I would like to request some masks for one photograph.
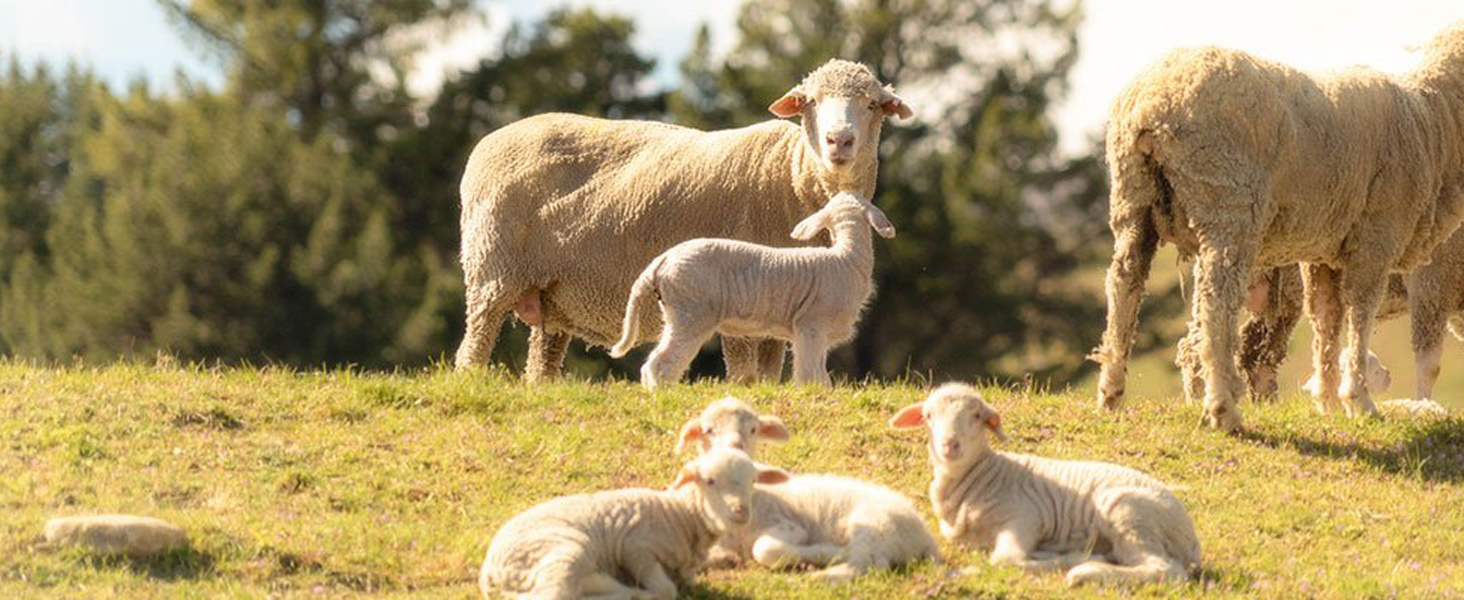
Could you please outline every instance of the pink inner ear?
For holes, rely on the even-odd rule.
[[[789,434],[785,425],[776,419],[766,418],[760,422],[757,432],[757,436],[767,439],[776,440],[788,440]]]
[[[923,423],[922,404],[915,404],[906,407],[890,420],[890,425],[899,428],[905,428],[918,426]]]
[[[897,116],[902,119],[906,119],[913,116],[913,111],[900,100],[891,100],[884,102],[881,106],[884,114]]]
[[[991,414],[985,421],[986,426],[991,430],[995,430],[999,428],[1001,424],[1001,418],[999,414]]]
[[[800,96],[791,93],[782,97],[769,106],[769,111],[779,117],[785,118],[794,116],[800,113],[804,104],[804,99]]]
[[[787,482],[790,477],[788,473],[780,469],[771,469],[758,472],[757,483],[764,484],[777,484]]]
[[[687,484],[697,481],[698,477],[693,471],[683,469],[680,473],[677,479],[671,484],[670,489],[678,489]]]
[[[703,433],[698,420],[694,419],[683,427],[676,449],[676,453],[681,453],[689,443],[700,437]]]

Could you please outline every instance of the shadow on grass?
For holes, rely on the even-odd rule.
[[[685,598],[711,600],[750,600],[754,596],[733,593],[708,587],[706,584],[698,583],[693,583],[683,588],[678,597]]]
[[[1464,421],[1457,419],[1443,419],[1411,424],[1403,440],[1391,443],[1335,439],[1316,439],[1289,432],[1279,434],[1266,431],[1247,430],[1239,434],[1241,439],[1275,448],[1290,448],[1302,455],[1359,461],[1391,474],[1405,475],[1425,481],[1452,483],[1464,481]]]
[[[136,575],[169,581],[185,579],[198,579],[210,577],[214,574],[215,559],[211,554],[190,548],[144,557],[110,556],[85,555],[81,560],[85,564],[94,568],[126,568]]]

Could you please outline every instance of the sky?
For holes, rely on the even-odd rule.
[[[1070,94],[1055,113],[1064,151],[1074,154],[1090,150],[1104,123],[1109,102],[1136,73],[1171,49],[1209,44],[1235,48],[1307,70],[1320,71],[1363,65],[1394,73],[1407,70],[1417,59],[1412,52],[1440,29],[1464,17],[1464,2],[1447,0],[1085,0],[1086,19],[1079,34],[1081,56],[1072,73]],[[218,65],[200,58],[182,42],[153,0],[0,0],[0,54],[64,64],[68,60],[82,61],[119,87],[141,76],[158,87],[166,87],[178,68],[215,85],[222,80]],[[636,49],[659,60],[654,79],[666,86],[676,83],[678,63],[689,49],[697,26],[711,24],[714,47],[725,52],[730,46],[738,2],[727,0],[498,0],[487,2],[488,22],[463,26],[419,62],[420,71],[409,83],[417,91],[435,89],[447,70],[471,64],[495,51],[493,43],[512,20],[532,21],[559,4],[587,5],[632,17],[637,23]]]

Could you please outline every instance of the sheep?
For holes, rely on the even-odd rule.
[[[885,116],[912,117],[912,109],[864,65],[835,58],[824,64],[768,107],[779,118],[801,116],[802,126],[777,119],[737,129],[707,132],[655,122],[605,120],[567,114],[546,114],[523,119],[485,136],[472,151],[461,184],[461,257],[466,289],[466,330],[454,361],[459,369],[487,363],[504,320],[510,312],[531,326],[530,351],[524,378],[531,381],[558,376],[570,336],[606,347],[619,335],[622,304],[640,268],[671,245],[694,238],[720,237],[773,246],[794,246],[786,232],[838,191],[851,191],[870,198],[875,190],[880,132]],[[785,344],[779,340],[723,339],[729,379],[743,381],[781,377]],[[661,325],[649,314],[639,329],[653,337]]]
[[[1174,494],[1158,481],[1136,470],[1108,463],[1068,461],[994,451],[988,446],[987,435],[1006,441],[1000,414],[984,402],[976,388],[960,383],[949,383],[936,388],[924,401],[903,408],[889,422],[895,428],[929,427],[928,453],[935,472],[928,492],[943,535],[954,543],[990,550],[990,562],[995,565],[1011,564],[1035,573],[1066,569],[1068,586],[1094,582],[1183,582],[1201,562],[1200,546],[1188,513]]]
[[[709,554],[708,567],[729,567],[751,560],[773,569],[809,564],[824,569],[814,576],[828,582],[843,582],[872,569],[884,569],[923,559],[939,559],[938,547],[909,498],[882,486],[836,475],[799,475],[775,486],[757,485],[752,498],[750,523],[729,532],[714,545]],[[783,422],[775,417],[761,416],[740,400],[729,397],[714,402],[683,426],[676,450],[678,454],[695,442],[703,452],[718,448],[744,450],[754,457],[758,442],[767,440],[786,441],[788,434]]]
[[[1386,292],[1376,317],[1380,323],[1405,313],[1410,313],[1416,368],[1416,398],[1421,402],[1433,399],[1433,388],[1439,374],[1443,338],[1446,327],[1458,339],[1464,340],[1464,232],[1457,232],[1434,252],[1430,262],[1407,274],[1394,274],[1389,278]],[[1298,268],[1292,266],[1273,269],[1252,283],[1254,301],[1247,300],[1248,319],[1242,335],[1241,366],[1251,385],[1252,394],[1259,398],[1273,397],[1276,393],[1275,372],[1286,356],[1286,348],[1301,307],[1302,288]],[[1368,352],[1368,389],[1376,394],[1388,388],[1392,378],[1374,354]],[[1184,371],[1198,371],[1198,357],[1182,343],[1178,361]],[[1318,378],[1314,372],[1303,388],[1314,396],[1321,396]],[[1344,360],[1338,367],[1345,380],[1348,368]]]
[[[1420,264],[1458,227],[1464,211],[1464,47],[1464,22],[1446,30],[1428,44],[1422,64],[1410,73],[1397,79],[1359,68],[1319,78],[1236,51],[1212,48],[1175,51],[1137,77],[1114,102],[1107,131],[1107,160],[1111,173],[1110,226],[1116,239],[1105,285],[1109,313],[1102,343],[1091,357],[1101,365],[1097,397],[1101,406],[1115,410],[1120,404],[1143,291],[1155,250],[1160,242],[1176,244],[1183,257],[1197,257],[1197,292],[1192,311],[1205,384],[1206,424],[1229,431],[1239,430],[1242,421],[1235,405],[1241,378],[1235,361],[1236,319],[1253,269],[1304,263],[1305,304],[1314,328],[1313,363],[1322,383],[1322,407],[1341,406],[1352,415],[1377,414],[1364,379],[1372,323],[1390,271],[1408,271]],[[1339,384],[1337,364],[1345,320],[1350,378]]]
[[[759,415],[743,401],[730,395],[710,404],[697,416],[687,421],[681,429],[675,451],[679,455],[692,444],[697,444],[703,453],[713,447],[719,447],[742,450],[755,459],[757,443],[763,441],[786,441],[790,436],[784,423],[776,417]]]
[[[697,239],[678,244],[651,261],[637,279],[629,294],[621,338],[610,351],[611,357],[623,357],[638,341],[652,295],[658,298],[665,324],[658,344],[641,369],[641,382],[649,389],[678,381],[703,343],[714,334],[792,340],[795,383],[831,385],[825,365],[827,351],[852,338],[858,318],[873,290],[872,277],[874,258],[869,227],[888,239],[896,233],[881,210],[851,193],[841,192],[794,228],[791,237],[805,241],[828,229],[833,239],[832,247],[775,248],[726,239]]]
[[[668,490],[626,489],[561,497],[536,506],[508,520],[493,537],[479,576],[480,591],[486,598],[496,590],[526,598],[675,598],[678,582],[688,581],[699,569],[712,542],[748,520],[754,483],[772,484],[788,479],[786,471],[753,463],[744,452],[716,448],[685,466]]]

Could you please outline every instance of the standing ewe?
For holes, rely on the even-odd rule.
[[[651,261],[632,286],[625,311],[623,335],[610,352],[612,357],[624,356],[637,342],[652,296],[659,298],[664,324],[660,340],[641,370],[642,382],[649,389],[679,380],[700,347],[715,333],[731,336],[792,340],[794,359],[793,379],[796,383],[831,385],[825,365],[827,351],[851,339],[859,316],[872,291],[873,249],[869,229],[873,226],[884,238],[894,237],[894,227],[877,207],[845,191],[833,197],[828,204],[799,223],[792,231],[792,238],[807,241],[827,229],[834,240],[831,247],[775,248],[726,239],[697,239],[678,244]]]
[[[1254,268],[1305,263],[1306,306],[1316,332],[1312,356],[1327,406],[1336,406],[1340,393],[1350,414],[1376,413],[1366,386],[1364,364],[1374,317],[1390,271],[1409,270],[1420,264],[1458,227],[1464,210],[1464,25],[1456,25],[1433,39],[1418,69],[1399,80],[1361,69],[1319,78],[1236,51],[1209,48],[1175,51],[1138,77],[1114,103],[1107,135],[1107,160],[1111,173],[1110,225],[1115,236],[1115,253],[1107,276],[1108,322],[1094,359],[1102,364],[1097,394],[1102,407],[1115,408],[1120,403],[1142,295],[1155,249],[1161,241],[1177,244],[1183,256],[1198,258],[1193,320],[1198,326],[1196,344],[1206,385],[1206,423],[1229,431],[1241,427],[1235,403],[1242,381],[1235,361],[1236,319]],[[1338,357],[1345,315],[1350,377],[1339,386]]]
[[[955,543],[991,550],[991,564],[1011,564],[1033,572],[1067,569],[1067,585],[1095,582],[1185,581],[1201,561],[1200,546],[1185,508],[1164,485],[1139,471],[1108,463],[1067,461],[993,451],[988,445],[987,433],[1005,441],[1000,415],[983,401],[975,387],[952,382],[935,389],[924,401],[902,409],[889,423],[898,429],[928,425],[930,436],[928,451],[935,472],[929,493],[944,536]]]
[[[910,499],[888,488],[850,478],[828,475],[794,475],[786,483],[770,486],[758,485],[752,498],[750,523],[729,532],[711,548],[709,566],[732,566],[750,559],[770,568],[810,565],[825,568],[815,576],[829,582],[845,581],[872,569],[886,569],[921,559],[939,559],[937,545]],[[780,419],[758,415],[742,401],[729,397],[714,402],[684,426],[677,447],[678,454],[689,444],[698,441],[703,452],[718,448],[744,449],[752,456],[760,440],[786,440],[789,434]]]
[[[863,64],[832,59],[768,107],[778,117],[802,116],[802,126],[782,121],[770,121],[738,129],[707,132],[654,122],[604,120],[565,114],[549,114],[526,118],[489,134],[473,149],[461,186],[462,263],[466,285],[467,331],[455,357],[458,369],[487,363],[504,319],[512,311],[532,327],[526,380],[557,376],[570,335],[601,346],[612,343],[619,332],[623,303],[640,267],[673,244],[693,238],[722,237],[775,246],[790,246],[787,231],[836,192],[851,191],[868,198],[874,193],[881,126],[886,115],[908,118],[913,112]],[[781,376],[784,342],[728,339],[723,341],[729,378],[743,380]],[[639,328],[653,337],[661,325],[649,314]]]
[[[497,590],[527,598],[675,598],[678,582],[689,581],[700,567],[712,542],[732,529],[747,522],[754,483],[776,483],[787,479],[786,472],[754,464],[743,452],[719,448],[687,464],[669,490],[627,489],[562,497],[540,504],[510,519],[494,536],[480,573],[479,584],[484,597]]]

